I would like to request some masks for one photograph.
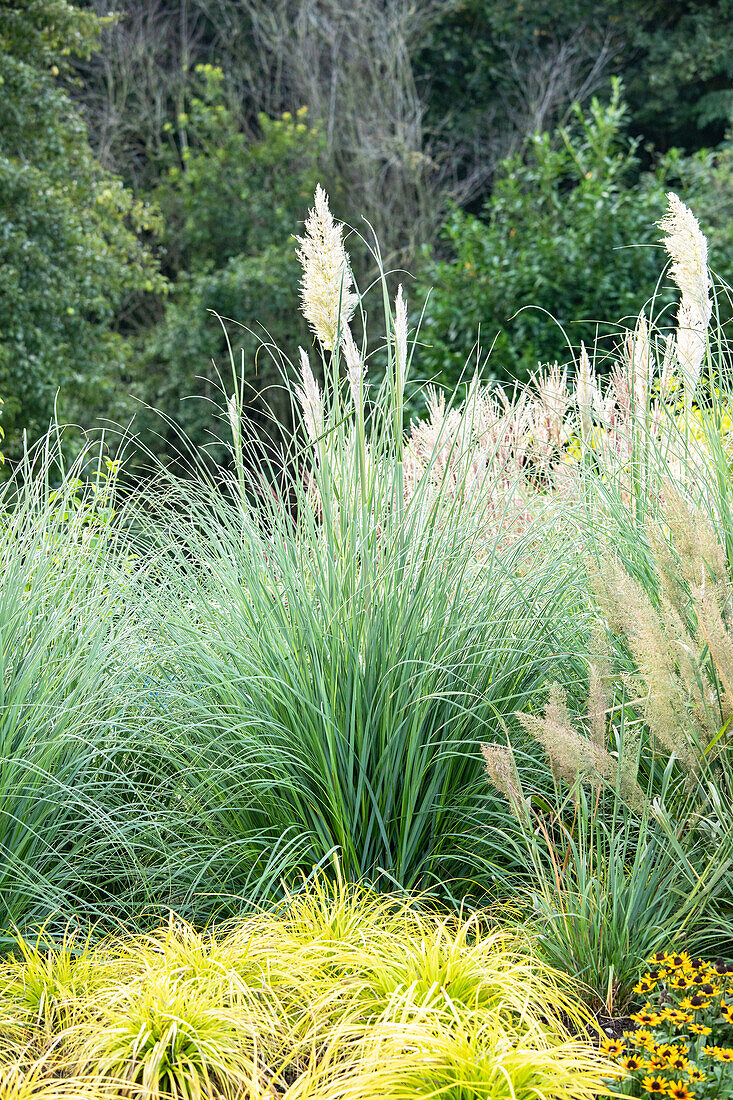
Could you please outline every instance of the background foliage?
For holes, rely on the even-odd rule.
[[[157,263],[143,240],[157,223],[147,205],[100,164],[90,146],[82,114],[59,81],[69,69],[73,56],[87,54],[97,45],[100,21],[63,0],[34,2],[3,6],[0,12],[0,350],[0,389],[6,397],[4,413],[8,455],[17,454],[19,433],[25,429],[32,438],[47,427],[58,386],[65,388],[67,414],[112,413],[109,391],[126,365],[129,347],[124,337],[125,314],[138,294],[163,290]]]
[[[284,366],[259,347],[269,334],[291,360],[306,335],[291,306],[298,277],[292,246],[317,179],[328,188],[335,212],[366,234],[365,217],[378,233],[388,265],[408,267],[418,277],[422,294],[434,286],[426,317],[426,374],[452,385],[471,355],[480,324],[484,349],[497,342],[486,371],[506,380],[525,377],[541,361],[570,358],[562,332],[543,312],[520,308],[535,304],[560,321],[634,314],[655,290],[658,268],[653,224],[672,185],[713,235],[712,263],[727,278],[731,219],[731,148],[726,136],[733,107],[733,2],[630,0],[615,2],[432,0],[416,9],[405,0],[328,0],[176,0],[120,0],[111,16],[103,0],[12,0],[0,10],[0,388],[5,398],[6,451],[17,459],[23,430],[35,439],[50,417],[57,391],[60,416],[91,428],[102,417],[137,426],[151,450],[172,457],[180,428],[198,445],[217,440],[218,372],[229,373],[227,335],[238,358],[243,347],[252,423],[259,431],[269,404],[277,419],[288,421],[278,377]],[[349,248],[358,274],[371,278],[367,252],[354,238]],[[574,343],[594,330],[574,325],[567,334]],[[145,406],[164,411],[165,423]]]

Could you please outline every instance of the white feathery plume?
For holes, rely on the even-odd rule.
[[[667,194],[668,212],[658,225],[665,233],[663,244],[672,261],[670,274],[680,291],[681,297],[677,315],[676,356],[685,381],[687,404],[691,404],[700,374],[705,352],[706,333],[712,314],[707,249],[707,242],[694,215],[673,191]]]
[[[359,408],[363,400],[363,389],[365,372],[366,368],[359,350],[356,345],[353,335],[348,324],[342,333],[341,344],[346,364],[346,371],[352,397],[355,408]]]
[[[301,282],[301,298],[303,315],[326,350],[332,350],[338,338],[339,331],[344,332],[354,312],[359,297],[352,290],[353,283],[349,266],[349,259],[343,244],[343,226],[335,222],[329,208],[327,194],[318,184],[315,192],[314,207],[310,211],[305,223],[305,236],[297,238],[300,248],[296,253],[303,267],[303,276]]]
[[[318,439],[323,430],[324,420],[323,403],[320,390],[312,371],[307,353],[301,346],[299,350],[301,367],[301,379],[302,385],[296,387],[295,394],[301,406],[303,420],[308,437],[312,442]]]
[[[395,304],[394,336],[395,340],[396,374],[401,386],[406,376],[408,351],[407,307],[401,283],[398,288]]]
[[[575,396],[580,418],[581,434],[586,443],[590,440],[593,426],[593,415],[600,402],[600,398],[595,379],[594,371],[584,344],[582,342],[578,374],[576,381]]]
[[[241,423],[238,405],[237,396],[233,393],[227,400],[227,412],[233,439],[237,441],[241,432]]]
[[[627,333],[625,347],[626,369],[631,411],[634,417],[644,416],[647,404],[651,375],[652,360],[648,325],[644,313],[639,316],[634,332]]]
[[[536,397],[532,403],[530,431],[534,448],[539,454],[542,460],[549,458],[555,448],[562,446],[567,440],[569,432],[565,421],[571,398],[567,385],[567,370],[562,370],[556,362],[535,378]]]

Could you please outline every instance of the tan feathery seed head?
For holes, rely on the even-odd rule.
[[[708,261],[707,242],[693,213],[673,191],[667,194],[668,212],[658,225],[665,233],[663,244],[672,261],[670,275],[680,290],[681,298],[677,316],[676,356],[685,380],[688,405],[690,404],[698,381],[705,352],[705,338],[712,314]]]
[[[301,282],[301,298],[303,315],[326,350],[332,350],[340,332],[344,332],[356,308],[358,297],[352,290],[353,284],[349,264],[349,259],[343,244],[343,226],[335,222],[329,208],[327,194],[319,184],[316,188],[314,204],[305,223],[305,236],[297,238],[300,248],[296,253],[303,267],[303,276]]]
[[[313,442],[322,434],[324,422],[324,415],[323,402],[319,387],[312,372],[307,352],[300,347],[301,379],[302,385],[296,387],[295,392],[301,407],[304,425],[309,439]]]
[[[518,813],[522,804],[522,798],[516,775],[516,767],[513,752],[510,746],[503,746],[493,743],[482,743],[481,748],[484,759],[487,776],[497,791],[506,797],[515,813]]]

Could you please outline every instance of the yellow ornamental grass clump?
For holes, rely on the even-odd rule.
[[[412,902],[379,896],[364,889],[317,882],[275,911],[255,914],[216,932],[201,933],[174,918],[155,934],[106,941],[94,947],[68,939],[55,948],[18,940],[17,951],[0,965],[0,1100],[57,1097],[163,1100],[282,1100],[391,1097],[514,1098],[518,1100],[578,1100],[606,1094],[614,1064],[586,1038],[591,1020],[558,974],[534,958],[530,946],[494,929],[485,917],[442,917]]]

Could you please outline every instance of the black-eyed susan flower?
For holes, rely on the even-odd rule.
[[[686,1023],[693,1021],[692,1015],[677,1008],[669,1008],[664,1010],[661,1018],[672,1024],[673,1027],[681,1027]]]
[[[689,955],[685,952],[678,954],[668,954],[665,958],[665,965],[671,968],[676,969],[689,965],[690,960]]]
[[[632,1054],[619,1058],[620,1063],[627,1072],[628,1073],[633,1073],[646,1067],[647,1063],[640,1056],[633,1054]]]
[[[638,994],[647,994],[655,988],[656,981],[646,977],[642,977],[638,983],[633,988],[634,992]]]
[[[662,1077],[658,1075],[647,1075],[642,1081],[642,1086],[644,1090],[650,1093],[665,1093],[667,1085],[666,1080]]]
[[[684,1054],[680,1053],[670,1059],[669,1064],[670,1068],[678,1072],[685,1072],[689,1065],[689,1059]]]
[[[693,1066],[690,1066],[687,1071],[687,1075],[689,1080],[694,1081],[703,1081],[707,1079],[706,1075],[698,1068]]]
[[[689,1088],[686,1082],[680,1080],[670,1082],[667,1087],[667,1096],[672,1100],[692,1100],[694,1094]]]
[[[688,1025],[688,1031],[693,1034],[697,1035],[706,1036],[711,1034],[712,1029],[705,1025],[693,1022]]]
[[[715,983],[711,982],[706,982],[699,986],[699,992],[704,994],[709,997],[716,996],[721,993],[721,987]]]
[[[648,1061],[649,1068],[655,1071],[667,1068],[669,1060],[666,1056],[654,1052]]]
[[[724,1062],[733,1062],[733,1048],[729,1047],[721,1048],[723,1047],[716,1047],[714,1057],[718,1060]]]
[[[626,1039],[631,1039],[638,1046],[647,1048],[655,1046],[655,1041],[652,1032],[647,1029],[640,1028],[632,1032],[624,1032],[622,1036]]]
[[[694,993],[692,995],[683,999],[680,1003],[680,1008],[687,1011],[700,1011],[706,1009],[710,1006],[711,1002],[710,998],[704,994]]]
[[[646,1006],[637,1013],[631,1014],[630,1019],[635,1022],[643,1026],[650,1027],[658,1025],[663,1020],[660,1014],[651,1010],[650,1006]]]
[[[664,964],[667,958],[667,952],[663,951],[658,952],[654,953],[649,961],[652,964]]]
[[[733,1005],[723,1004],[725,1005],[721,1005],[721,1014],[724,1019],[729,1023],[733,1023]]]
[[[716,1045],[707,1045],[703,1047],[704,1053],[716,1059],[718,1052],[720,1048]]]
[[[603,1054],[614,1057],[621,1055],[625,1048],[625,1043],[619,1040],[606,1038],[601,1042],[600,1049]]]
[[[681,990],[687,989],[692,983],[691,977],[682,970],[676,972],[670,980],[669,984],[671,988]]]

